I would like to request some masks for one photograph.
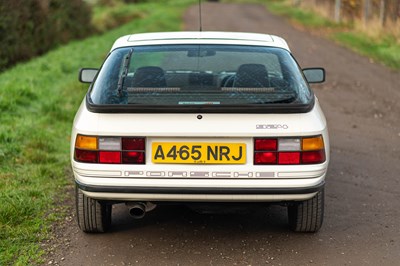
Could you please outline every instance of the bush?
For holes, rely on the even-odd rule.
[[[71,0],[67,1],[61,0],[0,0],[0,71],[16,63],[44,53],[57,45],[68,42],[70,40],[84,37],[91,32],[92,28],[90,21],[91,13],[89,8],[83,0]]]

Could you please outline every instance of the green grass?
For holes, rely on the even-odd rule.
[[[103,6],[97,5],[93,7],[93,12],[91,24],[100,32],[104,32],[111,29],[135,19],[139,19],[143,18],[147,15],[144,11],[137,8],[136,5],[126,5],[121,2],[117,2],[114,6],[108,7],[110,6]]]
[[[267,7],[268,10],[275,14],[283,16],[289,19],[293,23],[302,25],[309,28],[315,29],[328,28],[332,29],[341,28],[345,27],[347,25],[340,23],[341,24],[336,23],[313,12],[302,9],[293,5],[293,0],[225,0],[222,2],[248,3],[261,4]]]
[[[359,53],[369,57],[386,65],[394,69],[400,69],[400,46],[396,39],[390,36],[386,36],[379,40],[374,39],[362,33],[352,32],[338,32],[331,35],[333,39],[355,51]]]
[[[268,4],[266,4],[270,11],[288,18],[295,23],[299,23],[304,26],[316,29],[323,28],[336,28],[341,26],[333,22],[310,11],[302,10],[304,9],[297,8],[291,5],[286,1],[266,0],[268,1],[261,1]]]
[[[361,54],[371,58],[378,62],[380,62],[391,68],[400,70],[400,43],[394,36],[388,35],[382,35],[375,37],[370,36],[357,30],[351,23],[336,23],[314,12],[305,10],[292,5],[293,1],[291,0],[226,0],[223,2],[254,3],[263,4],[273,13],[286,17],[293,23],[301,26],[312,31],[316,31],[341,44]]]
[[[339,24],[325,18],[315,13],[291,6],[288,1],[267,0],[267,8],[273,12],[289,18],[296,23],[298,23],[309,29],[320,29],[324,30],[327,37],[359,53],[382,63],[391,68],[399,70],[400,68],[400,45],[394,36],[387,35],[375,37],[368,36],[368,35],[359,31],[352,24]]]
[[[51,224],[62,217],[62,213],[54,212],[55,204],[65,197],[62,193],[67,185],[73,183],[69,170],[69,147],[70,133],[73,117],[88,87],[77,82],[77,70],[81,67],[99,67],[115,39],[123,35],[140,32],[180,30],[181,22],[181,14],[186,7],[195,1],[189,0],[173,0],[165,4],[148,3],[127,7],[141,15],[139,19],[134,20],[101,36],[95,36],[82,41],[76,41],[48,53],[27,63],[21,64],[5,72],[0,74],[0,203],[0,265],[33,265],[43,263],[43,255],[45,251],[40,248],[40,243],[49,238]]]
[[[298,7],[292,5],[292,0],[223,0],[223,2],[246,3],[260,4],[265,6],[270,11],[273,13],[287,18],[293,23],[307,27],[312,29],[331,28],[329,29],[343,28],[346,24],[338,24],[311,11],[304,10]]]

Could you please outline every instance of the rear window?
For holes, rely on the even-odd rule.
[[[278,48],[254,46],[220,45],[155,45],[153,46],[139,46],[115,49],[108,57],[104,63],[89,93],[89,103],[100,108],[104,106],[118,106],[126,109],[148,107],[180,109],[202,107],[214,109],[242,107],[307,106],[313,101],[312,94],[307,85],[296,62],[288,51]]]

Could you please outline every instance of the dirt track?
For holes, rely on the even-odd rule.
[[[114,209],[112,232],[102,235],[90,235],[79,232],[74,220],[66,222],[66,227],[57,233],[62,243],[46,263],[65,265],[208,265],[258,265],[262,264],[281,265],[399,265],[400,259],[400,73],[389,70],[328,41],[291,27],[283,19],[267,13],[262,6],[210,3],[203,3],[203,30],[249,31],[276,34],[285,38],[302,67],[323,66],[327,71],[327,82],[314,88],[326,115],[330,129],[331,145],[331,163],[326,186],[326,210],[324,226],[318,234],[298,234],[290,232],[286,227],[286,213],[284,208],[272,207],[267,211],[257,208],[251,214],[236,213],[205,215],[198,214],[182,207],[161,207],[150,213],[143,220],[135,221],[129,217],[124,207]],[[185,16],[186,28],[190,30],[198,30],[197,7],[192,7]]]

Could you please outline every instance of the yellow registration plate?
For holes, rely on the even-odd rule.
[[[185,143],[163,142],[152,142],[152,163],[193,164],[242,164],[246,163],[246,144],[242,143]]]

